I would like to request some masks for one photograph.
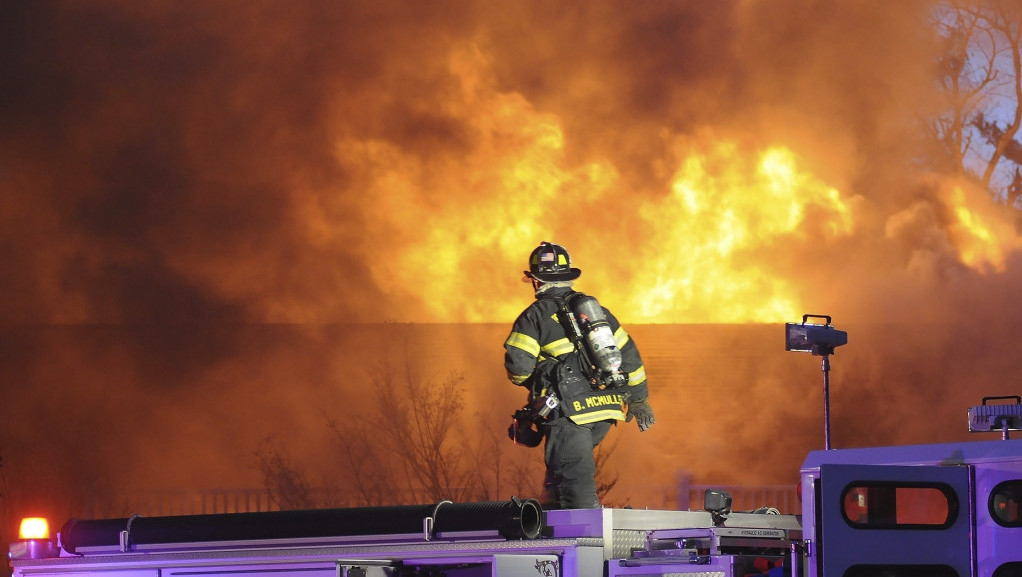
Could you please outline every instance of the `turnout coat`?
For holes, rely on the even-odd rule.
[[[645,369],[636,344],[609,310],[604,310],[622,356],[621,370],[627,377],[626,384],[611,388],[598,388],[590,384],[588,377],[589,373],[564,327],[559,299],[568,299],[575,291],[569,287],[553,287],[537,294],[536,300],[517,317],[505,342],[505,366],[509,380],[530,390],[530,398],[542,397],[552,390],[558,394],[559,410],[578,425],[605,420],[625,420],[625,407],[629,401],[648,398]]]

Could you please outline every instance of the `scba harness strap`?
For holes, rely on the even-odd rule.
[[[600,390],[619,387],[626,384],[628,379],[621,369],[623,358],[612,327],[605,311],[596,298],[584,293],[573,291],[566,295],[554,296],[559,310],[558,319],[580,361],[581,369],[593,387]]]
[[[583,424],[608,419],[624,418],[625,395],[615,391],[620,385],[627,382],[619,372],[608,379],[592,362],[579,319],[572,307],[580,299],[589,299],[593,301],[590,306],[600,306],[596,300],[581,292],[573,291],[565,295],[551,296],[557,303],[559,311],[558,318],[574,348],[574,354],[570,354],[558,360],[556,389],[560,397],[562,412],[578,424]]]
[[[585,347],[583,334],[577,318],[569,305],[569,301],[580,296],[585,296],[583,292],[572,291],[564,295],[550,296],[557,304],[559,312],[557,317],[574,349],[575,353],[578,357],[580,362],[578,363],[591,383],[595,383],[595,375]]]

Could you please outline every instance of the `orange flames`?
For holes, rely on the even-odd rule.
[[[816,306],[832,311],[847,295],[817,289],[838,276],[852,283],[889,276],[933,283],[955,265],[986,275],[1006,272],[1017,243],[1009,219],[986,208],[987,199],[907,173],[906,120],[935,101],[919,63],[932,61],[934,47],[918,41],[924,7],[844,6],[815,15],[827,21],[763,27],[766,5],[666,6],[619,12],[611,5],[576,14],[577,20],[553,18],[542,3],[473,14],[474,26],[414,12],[389,24],[369,7],[353,8],[353,23],[364,17],[390,31],[370,37],[367,52],[355,51],[314,7],[289,22],[274,11],[253,13],[253,20],[281,45],[303,46],[315,67],[300,70],[291,59],[268,68],[250,36],[218,31],[226,48],[214,59],[180,50],[192,36],[153,39],[167,44],[146,71],[174,55],[196,65],[172,68],[181,76],[130,75],[133,84],[106,81],[105,58],[93,62],[97,76],[68,76],[68,94],[91,94],[72,87],[96,81],[99,110],[137,110],[138,94],[182,93],[152,107],[163,112],[139,122],[88,124],[90,116],[75,116],[53,185],[24,176],[16,181],[24,208],[48,215],[23,226],[74,248],[65,256],[24,259],[20,296],[36,304],[9,307],[8,316],[23,322],[137,322],[165,311],[164,295],[193,291],[179,302],[185,316],[208,318],[210,310],[249,322],[509,322],[531,297],[518,279],[529,251],[541,240],[563,243],[585,273],[577,286],[598,295],[624,319],[646,323],[777,322]],[[132,8],[112,21],[147,31],[163,30],[161,19],[177,13],[170,5],[149,12]],[[520,44],[516,23],[545,21],[543,42]],[[212,7],[179,16],[212,25],[232,18]],[[870,29],[869,51],[847,50],[833,38],[860,38]],[[121,295],[103,284],[108,268],[127,272]],[[53,212],[43,199],[68,189],[80,192]],[[44,175],[52,162],[42,154],[22,162]],[[122,156],[133,142],[155,142],[136,156]],[[151,296],[151,304],[120,307],[137,295]],[[387,51],[378,38],[408,39]],[[877,91],[852,90],[864,77]],[[904,50],[885,46],[913,38]],[[858,290],[854,300],[879,298]],[[645,27],[655,21],[677,28]],[[279,79],[269,69],[289,71]]]
[[[444,112],[468,128],[474,146],[458,157],[422,158],[388,142],[349,138],[338,141],[334,154],[340,164],[358,173],[364,198],[362,251],[375,279],[388,293],[421,303],[420,311],[392,309],[398,320],[445,322],[508,322],[529,297],[516,281],[531,248],[542,239],[566,244],[585,273],[578,286],[597,292],[633,322],[684,323],[772,322],[797,315],[801,305],[787,254],[854,235],[858,196],[837,190],[800,163],[797,153],[783,146],[750,147],[707,130],[694,140],[673,136],[672,155],[676,159],[664,190],[622,190],[621,170],[604,156],[570,163],[561,118],[538,111],[521,94],[498,91],[488,76],[486,59],[477,49],[452,55],[448,70],[458,80]],[[309,214],[310,234],[330,236],[323,217]]]
[[[808,305],[832,308],[839,294],[808,297],[829,278],[885,275],[901,268],[918,271],[919,247],[907,262],[842,254],[862,243],[872,243],[879,227],[886,227],[886,239],[898,246],[922,242],[929,261],[953,261],[982,272],[1002,270],[1015,235],[978,211],[987,200],[948,193],[885,216],[877,203],[843,183],[841,189],[820,174],[833,174],[831,166],[813,166],[813,157],[769,138],[707,128],[688,135],[660,131],[668,153],[649,161],[663,177],[659,182],[636,182],[624,176],[635,168],[616,162],[614,151],[590,148],[570,139],[565,127],[570,119],[539,109],[521,93],[501,89],[493,76],[491,58],[475,45],[452,51],[447,60],[449,79],[438,115],[459,128],[457,154],[411,149],[398,142],[345,135],[337,140],[334,155],[339,165],[356,176],[361,223],[358,237],[353,240],[344,225],[320,214],[304,214],[310,234],[357,247],[377,286],[392,299],[382,320],[441,322],[509,322],[530,297],[517,280],[529,252],[541,239],[565,244],[584,273],[577,287],[594,292],[632,323],[716,323],[775,322],[798,317]],[[927,228],[922,237],[907,238],[899,232],[906,223]],[[920,223],[918,211],[952,216]]]
[[[735,142],[720,140],[710,143],[708,152],[688,151],[671,179],[671,194],[662,199],[643,204],[641,217],[662,232],[644,252],[650,268],[638,271],[635,291],[616,297],[627,303],[632,314],[646,322],[687,323],[773,322],[795,316],[800,309],[799,292],[771,263],[771,253],[785,253],[791,246],[823,242],[852,234],[854,198],[849,199],[808,172],[800,171],[795,153],[781,146],[744,153]],[[815,226],[807,226],[807,219],[816,219]]]
[[[859,262],[860,270],[848,271],[840,251],[872,234],[877,207],[853,190],[841,190],[827,181],[793,148],[705,129],[692,136],[664,135],[670,153],[658,162],[665,177],[659,187],[631,183],[621,176],[627,169],[604,155],[574,157],[560,116],[539,110],[520,93],[499,90],[490,74],[488,58],[477,47],[452,53],[447,62],[452,81],[442,113],[465,131],[458,137],[472,144],[455,155],[423,155],[392,142],[347,136],[338,140],[334,153],[337,163],[357,175],[361,202],[361,230],[356,240],[307,202],[303,216],[310,238],[357,244],[376,284],[395,299],[383,320],[442,322],[508,322],[530,297],[517,280],[530,250],[542,239],[565,244],[585,273],[577,286],[593,291],[633,323],[712,323],[777,322],[798,317],[807,305],[808,285],[836,275],[885,274],[878,262]],[[887,238],[896,244],[906,223],[927,228],[924,252],[931,258],[953,260],[981,272],[1001,271],[1015,235],[973,208],[990,202],[976,197],[967,202],[960,189],[886,217]],[[946,221],[919,222],[921,212],[951,214]],[[883,266],[918,268],[918,253],[907,263],[886,262]]]
[[[469,128],[473,146],[463,157],[423,159],[391,143],[347,138],[336,143],[337,162],[359,172],[367,203],[364,210],[365,258],[377,283],[422,303],[422,311],[401,311],[399,320],[502,322],[512,319],[528,296],[515,281],[530,249],[542,239],[566,244],[584,271],[583,283],[613,303],[633,322],[772,322],[799,312],[798,291],[773,263],[791,248],[824,243],[854,234],[856,196],[840,192],[799,164],[797,153],[781,145],[755,149],[707,132],[694,143],[678,136],[672,146],[676,159],[666,190],[624,190],[618,167],[604,157],[569,163],[561,118],[537,111],[521,94],[497,91],[488,75],[486,58],[477,50],[455,53],[449,60],[449,72],[458,80],[445,111]],[[331,229],[313,214],[314,233]]]
[[[519,275],[534,243],[558,236],[551,226],[577,205],[596,207],[617,181],[614,166],[597,160],[577,166],[566,166],[563,128],[557,117],[537,111],[521,94],[496,92],[485,72],[485,59],[476,49],[452,54],[448,65],[459,89],[451,92],[445,113],[467,128],[473,147],[457,157],[425,158],[405,151],[395,143],[369,142],[355,138],[341,139],[335,151],[338,162],[359,172],[365,183],[361,193],[368,199],[364,214],[365,256],[376,282],[396,294],[407,293],[410,300],[423,303],[420,311],[403,311],[400,320],[439,322],[510,321],[521,307]],[[383,236],[374,238],[374,230]]]
[[[972,208],[972,203],[967,203],[964,191],[961,187],[955,187],[950,196],[949,202],[953,210],[954,218],[949,228],[949,234],[956,244],[962,263],[981,273],[996,272],[1004,272],[1006,254],[1018,245],[1010,228],[987,217],[983,216],[979,210]]]
[[[993,204],[984,193],[974,190],[971,185],[950,181],[937,184],[934,199],[920,199],[901,211],[889,216],[886,222],[886,237],[910,245],[910,256],[906,264],[906,270],[920,279],[945,277],[949,266],[961,266],[981,276],[1006,272],[1008,257],[1022,246],[1013,227],[1011,210]]]

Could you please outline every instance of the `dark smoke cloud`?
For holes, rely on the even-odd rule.
[[[390,86],[382,75],[409,50],[420,34],[400,35],[407,19],[427,30],[431,12],[376,4],[276,6],[270,3],[200,5],[111,3],[76,6],[59,3],[9,4],[4,20],[12,33],[5,36],[5,152],[15,187],[8,189],[14,224],[21,224],[47,245],[39,247],[15,232],[7,245],[51,255],[47,263],[10,261],[4,278],[23,278],[24,292],[5,302],[4,318],[20,322],[131,321],[165,318],[265,321],[275,292],[290,300],[323,299],[318,285],[330,284],[329,293],[380,296],[356,254],[342,244],[315,247],[296,226],[296,196],[331,197],[341,240],[358,238],[358,207],[346,176],[331,156],[338,130],[381,130],[386,138],[410,138],[433,127],[410,120],[377,129],[371,116],[396,116],[395,104],[367,114],[359,100],[389,91],[407,95],[406,86]],[[337,301],[321,305],[335,317],[359,319],[359,309]],[[222,294],[208,276],[240,276],[230,288],[242,294]],[[23,304],[39,288],[55,292],[49,299],[75,302]],[[344,274],[317,273],[321,263]],[[342,119],[330,118],[334,107],[346,111]],[[195,273],[205,262],[213,270]]]
[[[965,205],[993,231],[994,243],[974,246],[979,265],[962,259],[973,240],[956,222],[953,182],[918,170],[918,119],[939,106],[930,76],[936,50],[928,25],[929,2],[787,0],[783,2],[213,2],[4,2],[0,12],[0,367],[8,420],[0,438],[8,466],[40,456],[99,485],[180,486],[253,484],[251,452],[259,438],[275,435],[319,459],[330,451],[308,441],[327,438],[325,417],[357,413],[366,376],[360,365],[387,362],[408,336],[364,335],[371,323],[489,322],[440,347],[429,332],[409,328],[434,372],[465,371],[474,406],[518,404],[499,364],[504,328],[531,296],[517,280],[528,252],[539,239],[564,242],[585,271],[580,288],[598,293],[652,350],[647,356],[660,424],[643,438],[621,429],[618,456],[628,483],[668,482],[681,465],[702,477],[787,483],[805,451],[822,446],[817,359],[782,353],[777,326],[711,328],[687,323],[797,321],[724,314],[761,295],[790,297],[802,312],[827,313],[854,326],[850,345],[835,358],[835,437],[841,446],[960,438],[962,410],[984,395],[1010,393],[1017,364],[1004,350],[1022,320],[1014,303],[1019,268],[1012,218],[967,189]],[[838,190],[855,224],[845,231],[832,204],[812,203],[796,231],[764,236],[713,267],[692,266],[708,217],[683,212],[671,186],[689,158],[706,156],[707,186],[749,188],[727,202],[764,194],[752,177],[758,155],[774,145],[792,150],[808,183]],[[669,280],[687,280],[710,297],[665,299],[661,310],[648,313],[641,303]],[[744,273],[758,286],[735,297],[720,290]],[[760,222],[773,216],[745,207]]]

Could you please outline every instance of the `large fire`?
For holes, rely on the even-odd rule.
[[[359,183],[363,228],[354,244],[345,231],[336,239],[359,251],[376,284],[394,299],[380,320],[443,322],[504,322],[513,317],[529,295],[516,281],[529,250],[542,239],[565,243],[585,272],[580,284],[614,304],[622,317],[638,323],[719,323],[774,322],[797,317],[806,305],[807,286],[837,275],[884,274],[885,266],[916,268],[916,263],[858,263],[871,269],[847,270],[838,246],[853,246],[856,238],[876,234],[877,204],[849,188],[842,190],[817,173],[810,160],[790,146],[707,128],[685,136],[664,131],[660,136],[670,151],[659,161],[660,188],[624,180],[628,167],[617,165],[608,151],[578,160],[563,128],[568,119],[540,111],[520,93],[499,91],[488,67],[490,60],[475,47],[453,53],[448,60],[454,86],[443,103],[446,121],[461,127],[458,139],[472,144],[454,154],[421,154],[396,142],[345,137],[336,144],[335,159]],[[885,225],[891,242],[902,243],[897,232],[906,220],[928,229],[925,251],[930,258],[951,259],[978,271],[997,270],[1016,240],[1005,225],[995,232],[977,209],[988,200],[952,192],[936,194],[890,216]],[[305,215],[319,230],[346,231],[347,214]],[[952,218],[921,223],[917,212],[950,214]],[[824,297],[819,304],[835,306]]]
[[[521,392],[507,385],[500,358],[506,329],[533,296],[519,280],[530,251],[543,240],[565,244],[583,273],[576,287],[599,297],[644,343],[659,421],[645,450],[708,475],[732,463],[790,472],[817,433],[816,365],[786,357],[774,328],[808,313],[832,315],[838,324],[900,323],[897,331],[859,329],[834,364],[837,445],[853,439],[888,443],[938,425],[905,426],[905,408],[939,398],[943,414],[961,414],[966,403],[1015,382],[1019,367],[1003,350],[1017,330],[1019,261],[1015,216],[973,183],[920,167],[919,120],[943,105],[931,72],[943,46],[933,33],[929,0],[668,1],[196,2],[109,0],[99,3],[2,2],[4,91],[0,91],[0,271],[2,282],[0,368],[11,403],[0,442],[5,463],[65,464],[69,473],[149,483],[250,483],[253,439],[276,434],[330,462],[324,417],[355,418],[372,394],[367,371],[381,364],[412,365],[428,378],[447,370],[465,371],[471,400],[498,417],[481,420],[498,438]],[[652,475],[630,429],[621,470]],[[767,453],[790,459],[777,468],[760,458]],[[209,407],[230,407],[231,424]],[[749,427],[748,411],[768,425]]]
[[[521,94],[499,92],[488,78],[485,58],[475,50],[451,56],[450,69],[461,89],[450,93],[444,112],[461,124],[474,146],[455,158],[414,155],[394,143],[348,138],[338,142],[335,152],[338,163],[359,175],[360,191],[368,200],[364,209],[363,254],[378,284],[421,303],[422,311],[402,311],[398,320],[498,322],[512,318],[521,305],[521,288],[514,283],[530,249],[542,239],[566,244],[583,267],[590,286],[620,305],[623,316],[635,322],[770,322],[793,316],[800,308],[788,270],[778,270],[773,263],[798,246],[821,245],[854,233],[856,196],[842,193],[799,164],[797,153],[782,145],[749,148],[732,139],[707,132],[695,141],[673,136],[671,157],[677,159],[664,190],[624,190],[619,168],[603,156],[572,164],[567,158],[563,122],[556,115],[540,113]],[[314,217],[315,230],[331,229],[321,217]]]

